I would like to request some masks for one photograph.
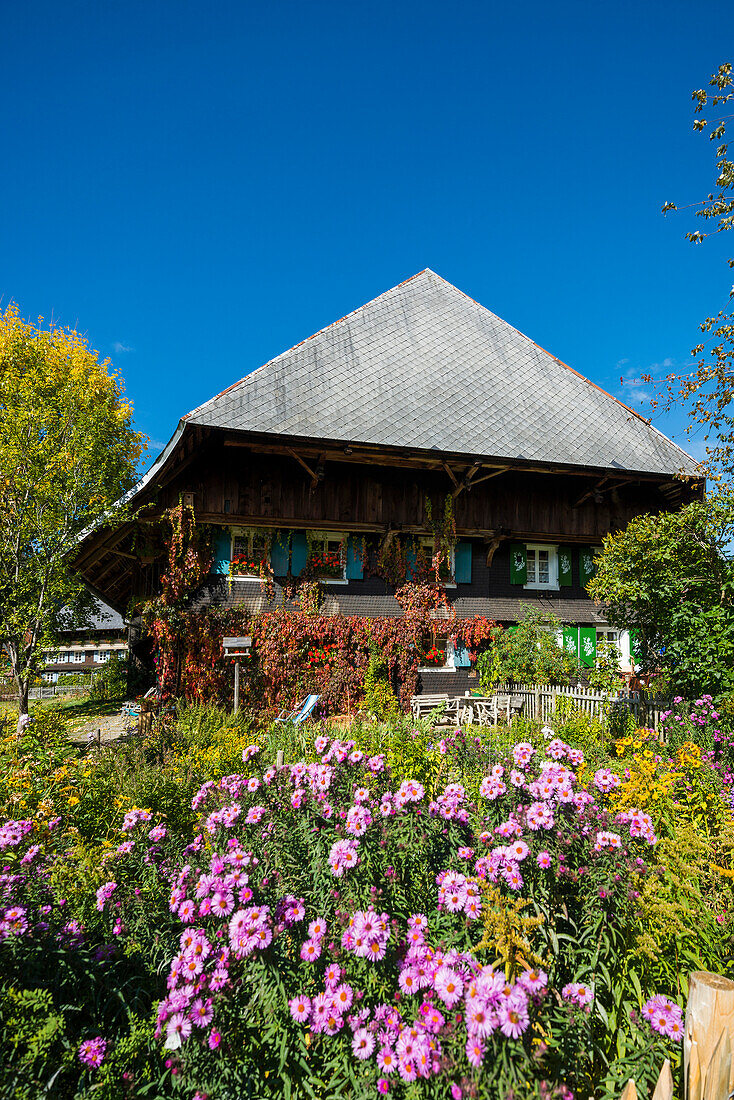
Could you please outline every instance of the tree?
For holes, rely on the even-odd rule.
[[[68,574],[64,560],[84,528],[103,519],[109,508],[134,482],[136,468],[143,449],[142,437],[131,428],[132,408],[124,399],[121,381],[76,332],[53,326],[37,327],[20,319],[18,308],[11,304],[0,317],[0,644],[5,648],[20,700],[19,730],[28,711],[28,689],[37,671],[41,650],[55,642],[57,632],[90,611],[91,599],[78,580]]]
[[[679,512],[635,517],[623,531],[605,537],[601,554],[596,558],[596,574],[587,587],[591,597],[606,606],[606,617],[612,626],[636,632],[636,660],[646,672],[662,674],[671,686],[690,699],[706,690],[716,695],[734,688],[734,567],[728,550],[734,537],[734,499],[730,493],[722,493],[691,503]]]
[[[718,479],[734,475],[734,413],[730,407],[734,396],[734,312],[731,308],[734,291],[734,285],[729,292],[729,304],[701,322],[700,327],[706,339],[693,348],[691,354],[697,361],[695,370],[685,375],[669,374],[654,405],[662,403],[667,408],[682,404],[688,411],[690,420],[689,433],[703,427],[707,454],[705,473]],[[734,228],[734,163],[728,156],[728,143],[723,140],[732,115],[721,115],[710,121],[702,116],[694,120],[694,130],[709,133],[710,140],[717,143],[715,155],[715,189],[703,200],[692,205],[697,207],[696,215],[706,223],[706,230],[691,230],[685,235],[693,243],[701,243],[710,235],[728,231]],[[734,101],[734,82],[731,62],[720,66],[708,82],[713,92],[701,88],[692,93],[696,115],[701,116],[708,106],[715,110]],[[674,202],[665,202],[662,213],[679,209]],[[734,269],[734,259],[730,258],[727,265]],[[646,382],[656,381],[649,376],[644,376]]]
[[[482,688],[490,692],[499,682],[512,681],[530,684],[567,684],[574,675],[578,675],[577,661],[558,642],[563,627],[554,615],[531,608],[517,626],[497,633],[488,649],[476,660]]]

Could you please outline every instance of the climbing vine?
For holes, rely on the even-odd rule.
[[[142,619],[153,641],[157,679],[165,697],[181,695],[198,702],[231,702],[232,670],[223,653],[222,636],[253,636],[252,654],[243,683],[243,703],[259,707],[284,707],[311,691],[321,695],[323,704],[332,712],[359,706],[364,696],[366,675],[371,653],[380,652],[391,686],[404,709],[416,691],[420,666],[428,648],[440,637],[468,649],[472,660],[493,641],[495,623],[483,617],[460,620],[447,598],[440,567],[454,530],[450,498],[447,499],[435,545],[438,551],[421,579],[406,581],[407,546],[397,534],[385,539],[375,555],[378,570],[396,583],[395,596],[404,614],[393,617],[326,616],[320,613],[322,586],[306,574],[298,585],[285,585],[285,604],[275,610],[253,615],[242,607],[194,609],[185,606],[212,567],[212,531],[196,525],[193,510],[180,503],[161,518],[162,534],[167,547],[167,562],[161,580],[161,595],[144,606]],[[371,554],[365,538],[361,546],[363,566]],[[271,573],[260,574],[264,584],[272,583]]]

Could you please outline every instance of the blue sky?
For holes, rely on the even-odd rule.
[[[730,2],[502,3],[289,2],[192,4],[185,2],[72,3],[9,5],[3,13],[0,77],[4,163],[0,179],[0,303],[17,302],[26,318],[51,317],[87,333],[92,346],[112,358],[134,403],[137,424],[159,451],[181,415],[270,358],[424,267],[430,267],[578,370],[644,412],[647,390],[631,382],[642,372],[683,368],[703,317],[724,306],[731,280],[724,260],[733,249],[723,236],[694,247],[682,238],[691,221],[659,214],[663,200],[687,202],[706,196],[714,177],[709,139],[693,134],[690,92],[734,52],[734,9]],[[685,446],[684,420],[675,415],[653,421]]]

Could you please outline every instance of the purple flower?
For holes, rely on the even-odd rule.
[[[92,1069],[97,1069],[102,1063],[104,1059],[107,1046],[107,1041],[101,1037],[96,1038],[83,1041],[78,1050],[78,1056],[80,1061],[85,1065]]]

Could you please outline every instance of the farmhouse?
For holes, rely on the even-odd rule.
[[[564,642],[585,664],[593,663],[599,637],[614,637],[629,663],[629,641],[613,635],[585,591],[601,539],[640,513],[675,509],[703,491],[692,459],[643,418],[433,272],[426,269],[248,374],[183,418],[159,458],[131,495],[144,520],[154,519],[181,500],[193,507],[197,521],[216,527],[214,563],[196,598],[198,605],[239,604],[255,613],[281,604],[298,578],[318,580],[322,587],[321,615],[400,616],[395,588],[437,569],[459,619],[482,615],[508,625],[520,620],[529,606],[553,611],[564,625]],[[162,560],[154,546],[146,544],[139,519],[90,532],[81,544],[74,563],[92,592],[125,614],[157,591]],[[468,652],[448,641],[422,675],[422,690],[460,692],[474,685]]]

